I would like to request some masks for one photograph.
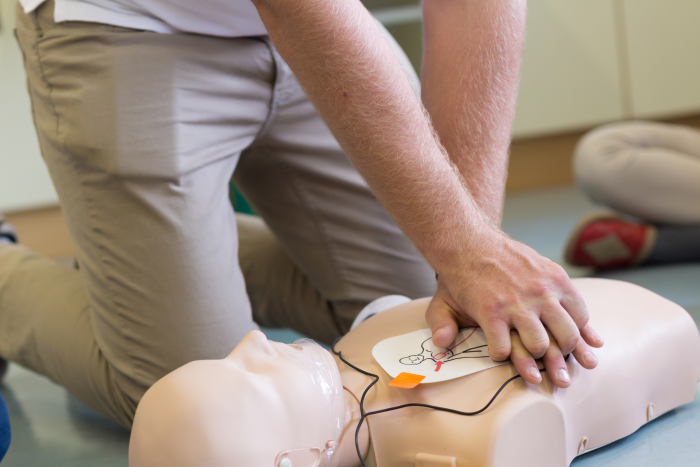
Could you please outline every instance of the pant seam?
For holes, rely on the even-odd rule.
[[[34,43],[31,45],[36,55],[36,59],[42,80],[47,88],[47,100],[50,104],[52,113],[56,121],[55,126],[57,141],[60,141],[60,119],[58,113],[58,111],[53,98],[53,86],[49,83],[43,63],[44,59],[40,49],[39,39],[45,34],[39,23],[37,9],[32,14],[33,21],[36,29],[36,35]],[[64,147],[61,141],[61,147]]]
[[[264,38],[260,40],[266,45],[269,52],[272,63],[275,68],[275,74],[268,115],[253,139],[253,142],[265,136],[271,126],[276,115],[279,104],[279,94],[280,90],[279,87],[281,83],[280,72],[280,66],[273,51],[269,38]]]

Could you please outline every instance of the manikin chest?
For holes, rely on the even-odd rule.
[[[628,436],[650,420],[694,399],[695,386],[700,376],[700,337],[694,323],[685,310],[649,291],[628,283],[597,279],[574,280],[588,307],[591,325],[606,339],[605,347],[595,350],[600,364],[593,370],[584,370],[572,357],[566,362],[573,384],[565,390],[554,387],[546,374],[541,385],[530,385],[519,378],[509,384],[486,411],[476,416],[462,416],[426,408],[409,408],[373,415],[367,419],[377,467],[511,467],[566,467],[577,455]],[[366,395],[365,413],[409,403],[429,404],[464,411],[474,411],[483,407],[515,371],[510,363],[452,380],[420,385],[412,389],[393,388],[387,384],[393,379],[382,370],[372,356],[372,348],[383,339],[416,331],[425,327],[424,313],[429,300],[417,300],[379,314],[362,323],[340,341],[336,347],[350,363],[379,376],[379,381]],[[371,379],[358,373],[336,359],[345,387],[359,400]]]

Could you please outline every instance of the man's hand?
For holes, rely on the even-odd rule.
[[[573,353],[584,368],[592,369],[598,364],[590,346],[601,348],[603,341],[588,324],[588,314],[585,304],[563,269],[555,263],[541,256],[530,248],[492,229],[488,238],[479,243],[481,247],[472,249],[468,256],[440,274],[437,291],[426,313],[426,319],[432,331],[434,344],[439,347],[447,347],[456,337],[459,327],[478,325],[484,330],[488,343],[490,357],[498,361],[506,359],[510,356],[517,370],[530,383],[539,383],[541,378],[534,359],[544,358],[545,366],[554,384],[560,387],[569,387],[570,381],[562,355]]]
[[[526,381],[535,384],[541,383],[541,375],[535,360],[522,343],[522,340],[516,330],[511,330],[511,359],[516,369]],[[567,369],[566,361],[564,359],[564,354],[550,334],[550,346],[542,358],[544,366],[552,381],[557,387],[566,388],[571,384]],[[594,369],[597,365],[597,360],[590,347],[584,340],[581,340],[572,353],[572,354],[584,369]],[[602,344],[602,340],[600,345],[595,345],[599,348]]]

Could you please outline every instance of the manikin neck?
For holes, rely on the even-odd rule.
[[[338,467],[343,467],[356,466],[358,463],[357,453],[355,443],[355,432],[360,419],[360,407],[359,403],[352,394],[346,388],[344,395],[346,412],[345,416],[346,423],[334,455],[339,459]],[[366,456],[369,445],[369,435],[366,422],[360,431],[358,439],[361,453]]]

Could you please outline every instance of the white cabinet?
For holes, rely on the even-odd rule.
[[[14,24],[14,11],[17,0],[0,0],[0,211],[16,210],[40,207],[55,204],[57,198],[41,155],[31,116],[31,108],[26,86],[26,81],[21,54],[12,31]]]
[[[529,0],[527,30],[513,135],[519,137],[538,135],[588,127],[604,122],[623,118],[623,111],[613,6],[609,0]]]
[[[623,26],[626,30],[627,53],[630,73],[629,87],[634,115],[641,118],[677,116],[700,111],[700,0],[624,0],[624,22]]]

